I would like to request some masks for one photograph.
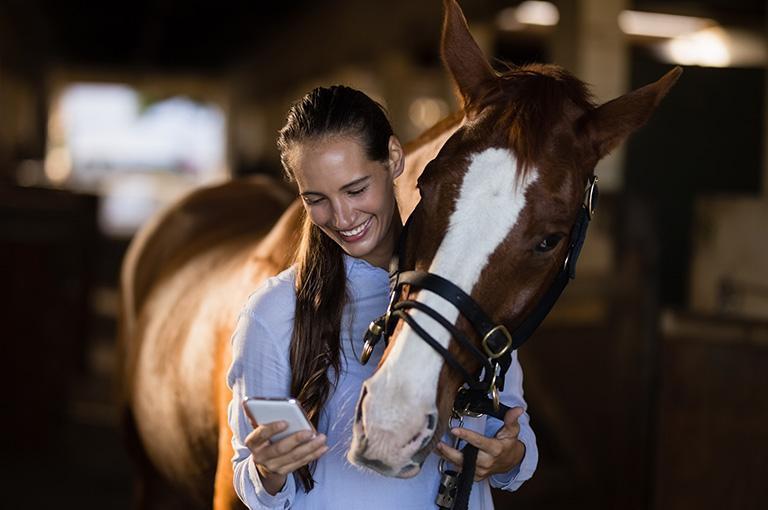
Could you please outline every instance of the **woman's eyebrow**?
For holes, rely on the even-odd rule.
[[[362,183],[370,178],[370,176],[366,176],[359,178],[345,185],[340,188],[340,192],[356,186]]]

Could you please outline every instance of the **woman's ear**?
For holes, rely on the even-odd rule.
[[[405,158],[403,149],[398,138],[393,134],[389,139],[388,145],[389,153],[389,165],[391,174],[393,179],[401,175],[404,169],[404,164]]]

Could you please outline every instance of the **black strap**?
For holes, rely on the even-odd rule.
[[[586,208],[582,206],[570,237],[571,243],[565,263],[544,295],[533,310],[520,325],[516,328],[512,334],[513,341],[511,349],[517,349],[533,334],[550,312],[571,279],[575,278],[575,267],[583,245],[589,223],[589,214]]]
[[[495,418],[503,422],[505,414],[512,408],[500,402],[497,410],[492,399],[488,398],[487,391],[464,388],[459,390],[454,403],[454,410],[460,413],[466,410],[478,414],[484,414]]]
[[[429,290],[454,305],[471,324],[478,333],[483,335],[492,329],[495,325],[469,295],[459,287],[448,280],[436,274],[417,271],[407,271],[400,274],[398,285],[409,284],[421,289]]]
[[[476,461],[478,453],[478,448],[468,443],[462,450],[463,458],[462,470],[458,478],[456,498],[454,503],[453,510],[467,510],[476,468]]]
[[[424,341],[440,354],[449,365],[462,375],[462,378],[471,380],[471,376],[445,348],[422,328],[410,315],[401,311],[396,311],[394,314],[405,321],[421,338]]]

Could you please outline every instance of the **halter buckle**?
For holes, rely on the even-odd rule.
[[[363,365],[367,364],[372,354],[374,349],[374,345],[368,342],[365,342],[361,356],[360,361]]]
[[[599,196],[599,193],[597,184],[598,178],[597,176],[593,176],[589,181],[586,188],[585,192],[585,196],[584,205],[586,209],[589,219],[591,220],[595,214]]]
[[[360,357],[360,363],[364,365],[368,362],[374,350],[375,346],[382,336],[384,328],[383,324],[387,316],[383,316],[378,319],[371,322],[365,335],[363,350]]]
[[[500,395],[498,387],[494,386],[492,390],[492,398],[494,410],[497,414],[498,413],[500,406]]]
[[[482,341],[482,345],[483,349],[490,359],[495,359],[500,357],[508,351],[512,345],[513,341],[509,332],[505,326],[501,325],[497,325],[485,334]],[[490,347],[488,343],[489,341],[496,333],[501,333],[506,339],[506,343],[502,349],[498,352],[494,352]]]

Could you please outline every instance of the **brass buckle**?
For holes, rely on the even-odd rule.
[[[490,359],[495,359],[505,354],[512,345],[512,337],[504,325],[498,325],[487,332],[482,341],[482,347]],[[507,341],[503,349],[499,352],[495,353],[489,348],[488,343],[489,339],[498,331],[501,332],[506,337]]]
[[[496,382],[498,377],[500,373],[501,368],[499,364],[495,364],[495,369],[490,385],[489,389],[492,397],[493,406],[495,412],[498,412],[500,403],[500,395],[498,387]]]

